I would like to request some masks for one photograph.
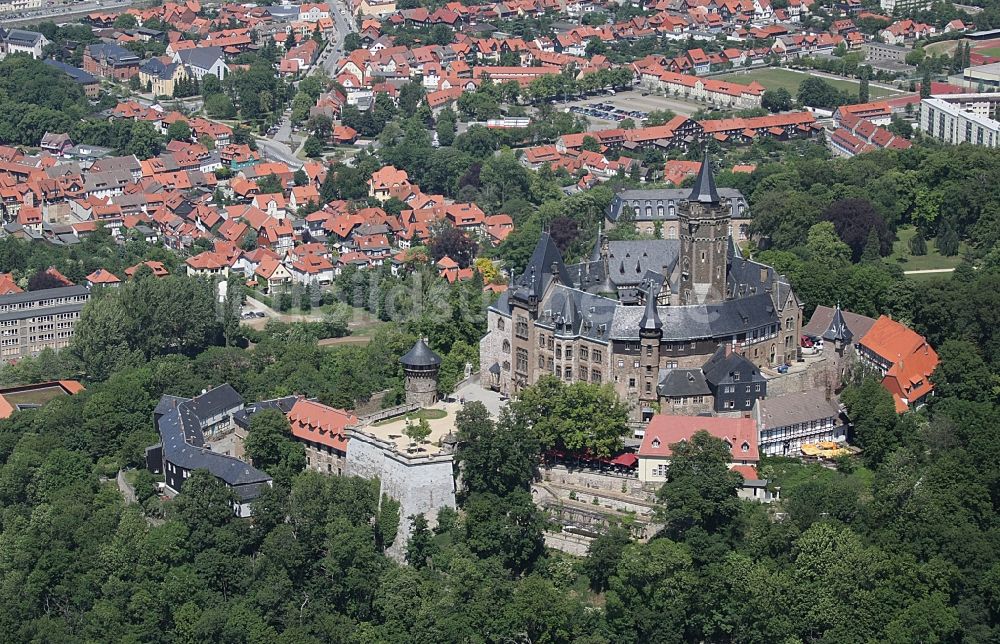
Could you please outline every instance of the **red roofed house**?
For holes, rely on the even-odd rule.
[[[187,275],[192,276],[210,276],[219,275],[228,276],[230,263],[224,255],[213,250],[209,250],[186,259],[187,271]]]
[[[0,273],[0,295],[7,295],[24,292],[16,283],[11,273]]]
[[[140,267],[145,266],[149,267],[153,273],[154,277],[160,278],[169,275],[169,271],[165,267],[162,262],[151,260],[150,261],[142,262],[131,267],[125,269],[126,277],[130,279],[133,277]]]
[[[305,446],[307,468],[326,474],[342,475],[346,465],[346,452],[348,440],[345,430],[349,426],[357,423],[357,417],[351,412],[330,407],[301,397],[287,414],[293,436]]]
[[[882,315],[858,343],[858,354],[862,362],[875,369],[883,376],[882,384],[893,396],[897,413],[921,406],[933,388],[930,378],[938,363],[938,355],[922,336],[902,324]]]
[[[758,436],[756,422],[750,418],[683,416],[656,414],[645,429],[641,445],[637,453],[639,458],[638,474],[640,481],[656,483],[665,481],[671,454],[670,444],[688,440],[697,432],[703,430],[716,437],[722,439],[729,445],[732,457],[730,468],[737,466],[756,466],[759,461],[758,446]]]
[[[119,287],[121,283],[121,280],[111,272],[104,269],[97,269],[86,277],[87,285],[90,289],[96,286]]]

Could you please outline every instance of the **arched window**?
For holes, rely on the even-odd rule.
[[[645,209],[646,217],[648,218],[652,218],[652,215],[653,211],[651,206],[647,205]]]
[[[664,215],[664,209],[662,204],[657,205],[657,217],[662,219]]]
[[[500,330],[504,330],[505,326],[505,323],[503,318],[498,318],[497,323],[497,329]]]
[[[504,340],[502,344],[502,349],[503,353],[508,354],[510,353],[510,350],[511,346],[509,342],[510,341]]]

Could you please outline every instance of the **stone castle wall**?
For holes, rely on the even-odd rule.
[[[409,458],[395,451],[391,445],[354,429],[348,429],[349,438],[346,475],[371,479],[376,477],[380,482],[380,493],[385,494],[400,503],[400,521],[397,537],[386,553],[396,559],[402,561],[412,528],[410,516],[423,513],[432,527],[436,524],[438,510],[443,507],[457,508],[452,454],[443,454],[436,456]]]

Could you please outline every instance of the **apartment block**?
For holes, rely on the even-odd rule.
[[[61,349],[68,346],[73,335],[83,307],[89,299],[90,291],[82,286],[69,286],[30,292],[26,292],[0,296],[0,358],[9,362],[32,356],[37,356],[44,348]]]

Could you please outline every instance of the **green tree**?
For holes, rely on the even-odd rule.
[[[875,466],[884,461],[888,455],[903,442],[892,396],[875,378],[866,378],[859,384],[848,386],[842,394],[841,399],[846,407],[848,415],[853,423],[856,443],[863,451],[863,457],[869,466]]]
[[[137,19],[134,15],[127,13],[121,13],[115,20],[113,24],[115,29],[133,29],[138,27]]]
[[[872,228],[869,232],[868,238],[863,249],[860,261],[863,263],[870,263],[879,261],[881,257],[880,246],[880,241],[876,229]]]
[[[183,120],[178,120],[170,124],[167,131],[167,141],[178,141],[187,142],[191,140],[191,129],[187,122]]]
[[[456,460],[462,467],[463,494],[478,493],[487,493],[504,496],[516,490],[526,490],[533,479],[539,456],[538,443],[525,423],[515,418],[508,412],[502,412],[499,422],[494,423],[484,405],[477,401],[467,403],[455,418],[458,441]]]
[[[789,91],[786,88],[780,87],[773,89],[765,90],[761,98],[761,106],[769,111],[773,113],[790,110],[792,108],[793,100]]]
[[[594,152],[600,152],[601,146],[599,140],[592,136],[584,136],[581,146],[582,150]]]
[[[281,180],[273,173],[268,175],[257,180],[257,184],[260,194],[271,194],[282,193],[284,192]]]
[[[946,217],[941,219],[936,242],[937,248],[941,255],[948,256],[954,256],[958,254],[959,248],[959,238],[951,217]]]
[[[912,254],[916,256],[922,256],[927,254],[927,245],[922,232],[918,229],[913,237],[909,241],[909,249]]]
[[[271,474],[276,482],[288,488],[294,475],[305,468],[305,452],[303,444],[292,437],[289,421],[285,415],[277,410],[268,409],[253,414],[250,419],[250,428],[244,443],[245,452],[255,466]]]
[[[825,261],[833,263],[849,262],[851,257],[851,248],[838,237],[832,222],[827,221],[817,223],[810,227],[807,237],[806,248],[809,257],[814,260]]]
[[[303,151],[309,158],[317,158],[323,155],[324,146],[321,140],[314,135],[310,135],[303,145]]]
[[[659,504],[657,514],[664,524],[664,533],[672,539],[683,539],[693,528],[712,534],[726,534],[731,528],[733,522],[739,513],[739,501],[736,490],[742,485],[741,475],[730,470],[728,466],[732,459],[731,448],[721,439],[715,437],[703,430],[698,430],[689,440],[670,444],[671,456],[667,471],[666,481],[657,493]]]
[[[610,578],[614,573],[626,549],[632,542],[631,536],[628,529],[620,525],[616,525],[592,541],[588,547],[587,558],[583,563],[583,572],[588,576],[591,588],[596,592],[602,592],[607,589]]]
[[[412,523],[410,539],[407,546],[406,555],[407,562],[415,568],[420,569],[426,566],[429,559],[435,555],[437,549],[431,532],[428,528],[428,523],[423,513],[409,517]]]
[[[531,426],[543,448],[581,452],[587,450],[596,455],[607,457],[621,449],[623,437],[628,433],[627,419],[628,407],[622,403],[609,385],[602,386],[584,382],[575,382],[567,386],[551,375],[544,375],[535,384],[522,390],[518,400],[511,404],[515,414]]]
[[[463,541],[480,558],[498,557],[508,569],[518,574],[531,568],[544,551],[543,520],[529,493],[521,488],[502,497],[487,493],[472,494],[464,503],[465,517]]]
[[[403,433],[414,443],[423,443],[432,431],[426,418],[420,417],[415,424],[408,419]]]
[[[223,119],[231,119],[235,117],[237,113],[232,100],[229,96],[219,93],[209,95],[205,99],[205,110],[212,118]],[[214,78],[214,76],[207,76],[206,78]]]
[[[450,146],[454,143],[456,130],[455,113],[449,108],[442,111],[438,117],[436,125],[436,131],[438,138],[438,142],[440,146]]]

